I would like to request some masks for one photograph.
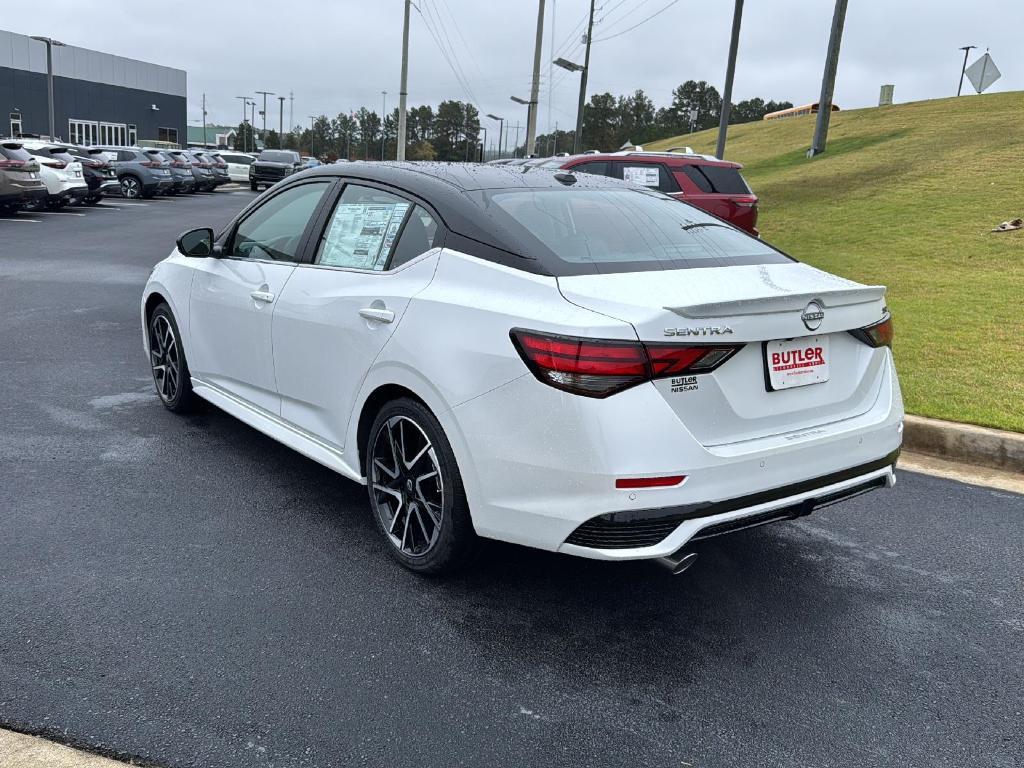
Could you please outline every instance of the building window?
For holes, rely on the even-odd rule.
[[[125,146],[127,138],[127,127],[125,124],[99,123],[99,137],[101,145],[118,146]]]
[[[18,137],[22,132],[22,117],[20,112],[12,112],[9,114],[10,124],[10,136],[14,138]]]
[[[132,124],[127,124],[127,140],[129,146],[135,146],[137,143],[137,130],[136,126]]]
[[[69,140],[71,143],[88,146],[97,144],[98,134],[98,123],[94,121],[72,119],[68,121],[69,131]]]
[[[178,132],[176,128],[160,127],[158,129],[158,141],[162,142],[166,142],[174,144],[178,144]]]

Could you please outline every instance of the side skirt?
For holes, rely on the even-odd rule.
[[[211,384],[202,381],[193,377],[191,380],[194,393],[243,422],[309,458],[337,472],[343,476],[364,485],[366,481],[357,470],[350,466],[342,452],[328,445],[310,433],[298,429],[293,425],[262,409],[258,409],[237,397]]]

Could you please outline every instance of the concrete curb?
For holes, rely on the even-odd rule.
[[[125,763],[83,752],[37,737],[0,729],[0,765],[4,768],[125,768]]]
[[[1010,432],[916,416],[906,415],[905,420],[903,447],[907,450],[952,461],[962,462],[1017,473],[1024,473],[1024,434]]]

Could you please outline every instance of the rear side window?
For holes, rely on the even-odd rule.
[[[437,223],[431,215],[419,205],[415,205],[402,228],[388,267],[392,269],[411,260],[435,246],[438,228]]]
[[[529,252],[537,254],[555,275],[626,272],[791,262],[787,256],[701,211],[659,193],[635,189],[568,189],[484,190],[482,205],[505,229],[515,234]]]
[[[686,165],[681,169],[693,183],[702,191],[707,193],[730,194],[751,194],[751,190],[737,169],[729,167],[708,165]]]
[[[650,163],[636,164],[620,163],[623,180],[667,193],[680,192],[680,187],[672,175],[663,165]]]
[[[609,163],[605,161],[592,161],[573,166],[570,170],[574,173],[579,172],[605,176],[610,175]]]
[[[326,266],[379,271],[383,270],[413,206],[408,200],[378,189],[347,184],[333,212],[318,248],[317,263]]]

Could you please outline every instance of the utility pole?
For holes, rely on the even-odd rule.
[[[577,121],[574,140],[574,154],[582,153],[582,135],[587,82],[589,71],[595,4],[595,0],[591,0],[590,5],[588,27],[586,39],[586,48],[584,64],[582,69],[578,105]]]
[[[278,96],[279,104],[279,149],[283,149],[283,105],[286,97],[282,96]]]
[[[406,121],[407,97],[408,65],[409,32],[411,0],[405,0],[400,88],[399,99],[399,110],[396,143],[396,160],[405,161],[406,137],[407,128]]]
[[[290,125],[290,130],[294,129],[294,97],[293,92],[290,91],[289,95],[290,105],[289,117]]]
[[[958,49],[964,51],[964,57],[962,70],[957,95],[959,97],[962,91],[962,86],[965,74],[970,49],[973,49],[978,47],[973,45],[968,45]]]
[[[516,134],[515,142],[513,150],[513,157],[517,157],[519,137],[521,127],[519,121],[517,121],[515,126]]]
[[[249,97],[247,96],[236,96],[235,98],[243,100],[243,119],[240,125],[240,129],[244,132],[247,113],[247,109]],[[248,138],[243,136],[243,146],[242,151],[248,151]]]
[[[549,37],[550,39],[549,47],[550,51],[548,71],[549,81],[547,88],[547,113],[546,130],[550,135],[552,124],[553,71],[555,55],[555,31],[556,9],[556,0],[552,0],[551,7],[551,28]]]
[[[254,153],[257,149],[254,123],[255,125],[255,108],[256,104],[255,100],[250,100],[251,111],[251,115],[250,124],[251,128],[250,132],[252,135],[252,147]]]
[[[263,134],[262,138],[266,144],[266,99],[267,95],[276,95],[272,92],[260,91],[256,91],[257,94],[263,94],[263,103],[262,118],[263,128],[262,127]]]
[[[830,35],[821,92],[818,104],[818,110],[814,136],[811,148],[807,152],[808,157],[812,157],[825,151],[828,130],[832,108],[832,102],[842,36],[848,0],[836,0],[833,20]]]
[[[208,143],[207,136],[207,118],[206,101],[205,92],[202,95],[202,108],[203,130],[204,147],[206,147]]]
[[[716,157],[720,160],[724,158],[724,154],[731,107],[731,101],[736,61],[743,5],[743,0],[735,0],[735,4],[723,97],[717,142]]]
[[[48,104],[49,126],[49,137],[51,141],[56,141],[55,130],[54,88],[53,79],[52,47],[63,47],[65,44],[54,39],[42,36],[32,36],[31,39],[43,42],[46,46],[47,72]]]
[[[540,71],[544,16],[545,0],[538,0],[538,12],[531,93],[529,105],[526,145],[526,156],[535,154],[536,132],[540,78]]]
[[[382,104],[381,127],[381,160],[385,160],[385,143],[386,133],[385,129],[386,109],[386,100],[387,90],[382,90]]]
[[[499,122],[498,152],[497,159],[501,159],[502,155],[502,141],[504,118],[490,113],[486,116],[491,119]]]
[[[310,125],[310,157],[315,157],[314,150],[314,126],[315,116],[311,115],[310,114],[309,118],[311,122]]]

